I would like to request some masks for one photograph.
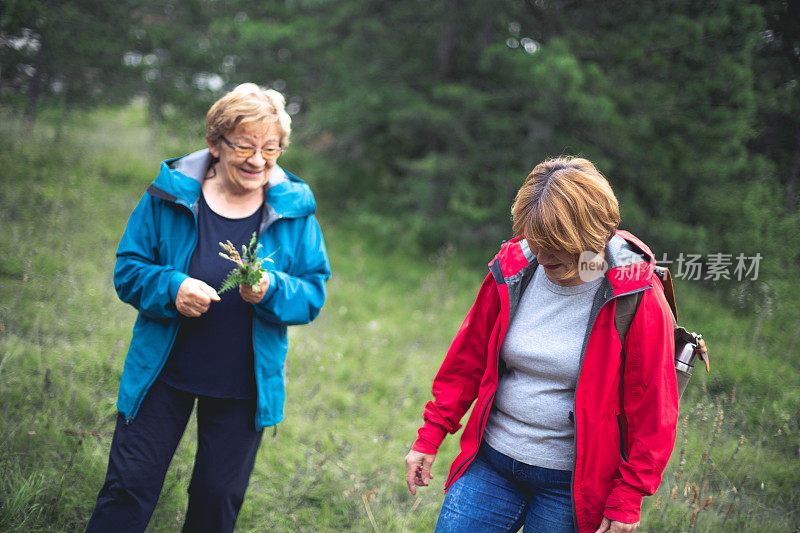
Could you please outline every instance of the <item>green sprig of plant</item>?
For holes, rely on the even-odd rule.
[[[238,265],[228,275],[217,292],[221,294],[240,285],[250,286],[254,292],[259,292],[262,278],[266,271],[262,266],[264,261],[275,262],[270,258],[275,252],[263,259],[258,257],[257,252],[263,246],[257,240],[257,235],[254,231],[248,246],[242,245],[241,255],[229,239],[224,243],[218,243],[225,252],[219,252],[220,256]]]

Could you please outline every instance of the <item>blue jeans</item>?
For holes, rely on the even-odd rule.
[[[512,459],[483,443],[477,456],[465,472],[450,488],[445,498],[436,527],[436,533],[463,532],[517,532],[524,524],[524,531],[546,531],[550,533],[571,533],[575,531],[571,493],[571,471],[549,469],[528,465]]]

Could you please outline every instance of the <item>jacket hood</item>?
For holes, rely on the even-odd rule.
[[[199,198],[202,183],[213,158],[208,149],[203,149],[179,158],[168,159],[162,162],[159,173],[148,192],[169,201],[184,203],[194,209]],[[316,208],[315,200],[309,186],[299,178],[275,165],[271,172],[269,180],[265,187],[265,204],[272,217],[289,218],[306,216],[315,212]]]
[[[605,253],[606,270],[605,277],[613,289],[614,295],[637,290],[651,285],[655,260],[650,248],[629,232],[619,229],[606,246]],[[527,242],[523,237],[517,237],[504,243],[489,266],[497,279],[502,271],[502,278],[507,282],[528,272],[528,267],[537,267],[538,263]]]

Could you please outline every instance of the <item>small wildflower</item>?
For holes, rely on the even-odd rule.
[[[702,510],[708,510],[708,509],[712,504],[712,500],[713,500],[711,496],[708,496],[704,502],[704,504]]]
[[[693,528],[695,524],[696,520],[700,510],[698,509],[691,514],[690,519],[690,528]]]

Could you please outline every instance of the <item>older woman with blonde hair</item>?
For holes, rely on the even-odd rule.
[[[276,164],[289,144],[291,122],[282,94],[246,82],[222,97],[207,111],[206,149],[163,162],[158,175],[132,213],[117,251],[114,281],[119,298],[139,311],[123,370],[117,404],[118,412],[106,477],[87,531],[144,531],[159,497],[165,474],[196,402],[198,442],[183,531],[233,531],[265,427],[277,425],[283,418],[284,392],[284,362],[287,351],[287,325],[311,322],[322,307],[330,269],[322,234],[315,217],[315,202],[308,185]],[[257,284],[219,295],[216,291],[234,264],[219,256],[219,243],[229,241],[239,250],[255,234],[260,245],[258,252],[268,270]]]
[[[573,532],[633,532],[638,526],[642,497],[656,491],[674,445],[678,408],[672,317],[648,247],[628,232],[617,230],[620,220],[618,202],[608,182],[589,160],[560,157],[537,165],[520,188],[512,209],[515,238],[504,244],[489,266],[489,271],[433,382],[433,399],[424,407],[424,423],[406,458],[406,481],[412,494],[431,480],[431,467],[444,436],[460,429],[460,420],[472,405],[472,411],[461,438],[461,452],[454,462],[445,484],[446,495],[436,528],[436,532],[514,532],[524,526],[524,531]],[[637,293],[642,295],[623,346],[614,322],[619,297]]]

